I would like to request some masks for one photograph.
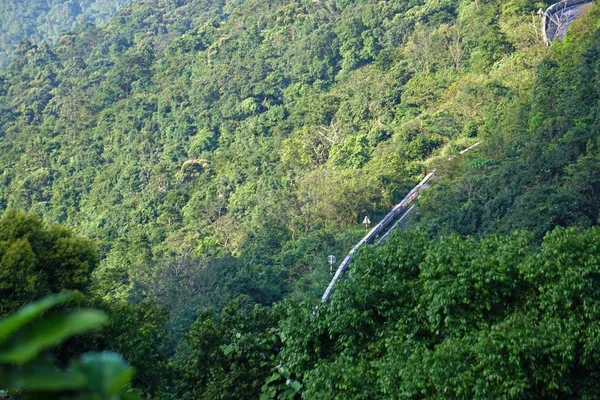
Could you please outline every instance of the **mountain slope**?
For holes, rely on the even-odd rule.
[[[365,398],[360,390],[399,397],[395,383],[365,372],[370,382],[357,384],[370,360],[376,360],[408,332],[421,332],[420,319],[380,340],[375,329],[355,330],[360,324],[396,323],[363,307],[360,296],[371,296],[382,285],[391,291],[384,296],[382,309],[402,299],[394,292],[403,282],[402,276],[356,275],[370,284],[348,302],[340,298],[329,319],[319,319],[310,300],[317,299],[329,278],[326,255],[342,256],[365,232],[360,223],[366,214],[375,222],[434,166],[441,176],[420,201],[419,215],[428,232],[414,241],[427,248],[430,239],[439,246],[454,240],[461,252],[430,251],[430,264],[441,268],[447,264],[459,271],[471,245],[481,246],[482,258],[474,257],[468,271],[485,273],[486,261],[502,257],[488,248],[496,239],[445,239],[449,233],[483,236],[526,228],[533,233],[498,239],[512,252],[509,286],[519,281],[519,256],[538,253],[543,235],[558,225],[588,227],[597,223],[597,40],[595,7],[572,31],[563,44],[546,48],[529,14],[541,4],[527,1],[261,1],[147,0],[122,8],[105,27],[87,26],[62,36],[55,46],[24,43],[0,79],[0,208],[23,209],[68,226],[99,243],[102,259],[87,293],[96,303],[113,306],[116,323],[109,334],[76,348],[103,347],[115,336],[119,349],[141,372],[137,384],[149,393],[181,398],[256,398],[269,375],[265,391],[326,395],[336,372],[355,367],[340,398]],[[383,263],[390,271],[417,270],[422,252],[406,260],[393,251],[404,244],[400,238],[360,265],[373,269]],[[408,398],[425,389],[431,397],[453,387],[451,380],[431,383],[422,358],[410,365],[415,385],[401,389]],[[507,316],[494,308],[512,295],[527,303],[529,297],[500,284],[501,299],[476,306],[494,310],[492,325]],[[471,321],[468,306],[442,315]],[[444,334],[433,324],[429,345],[443,344]],[[481,139],[484,143],[462,158],[458,152]],[[135,334],[138,319],[148,322],[143,337]],[[306,314],[299,315],[297,301],[308,299]],[[350,280],[342,293],[352,292],[357,282]],[[472,389],[466,376],[461,388]]]
[[[598,82],[598,33],[594,27],[598,12],[594,9],[572,26],[569,37],[563,42],[554,43],[551,55],[540,64],[531,96],[517,99],[511,104],[510,109],[502,118],[498,129],[475,154],[468,155],[465,162],[446,163],[440,172],[448,178],[437,190],[426,193],[428,206],[421,209],[432,232],[441,233],[455,232],[465,235],[485,235],[491,233],[508,233],[518,229],[526,229],[541,237],[556,226],[570,226],[589,227],[597,224],[600,216],[598,192],[600,187],[598,120],[599,89]]]
[[[36,42],[53,42],[58,39],[60,35],[80,24],[90,23],[94,24],[106,21],[115,14],[118,9],[130,3],[130,0],[6,0],[0,4],[0,67],[5,67],[13,58],[13,52],[18,47],[18,43],[24,39],[30,39]]]
[[[244,258],[246,267],[260,271],[281,271],[293,280],[313,275],[306,283],[322,286],[328,272],[320,267],[328,252],[345,252],[361,233],[357,223],[368,213],[375,221],[416,182],[428,168],[425,160],[436,152],[448,155],[492,129],[508,98],[521,95],[531,86],[537,61],[547,50],[529,24],[529,2],[504,9],[496,1],[480,5],[457,3],[289,2],[285,1],[228,3],[192,1],[139,2],[123,10],[106,28],[92,28],[63,37],[57,47],[26,46],[4,76],[4,137],[0,159],[4,180],[1,196],[6,207],[33,210],[53,221],[71,224],[84,234],[105,241],[108,253],[101,270],[129,277],[110,291],[130,296],[134,281],[147,279],[149,261],[164,269],[171,259],[232,255]],[[314,257],[305,255],[307,247],[316,250]],[[125,243],[114,247],[116,238]]]

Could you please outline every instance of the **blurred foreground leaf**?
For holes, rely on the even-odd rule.
[[[68,292],[49,296],[40,301],[27,305],[22,308],[15,314],[0,318],[0,343],[10,336],[11,334],[49,309],[55,306],[74,299],[75,294],[71,292]]]
[[[86,332],[92,329],[103,325],[108,322],[107,316],[102,312],[94,310],[77,310],[63,313],[49,318],[29,329],[23,334],[8,342],[8,345],[0,345],[0,362],[19,364],[20,365],[31,360],[37,356],[40,352],[58,344],[64,340],[74,335]]]

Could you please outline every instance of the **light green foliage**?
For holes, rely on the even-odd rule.
[[[37,330],[31,331],[21,336],[15,344],[11,344],[9,349],[0,352],[0,362],[10,363],[21,365],[33,359],[40,351],[58,343],[70,336],[75,334],[84,332],[105,322],[105,316],[99,312],[81,310],[67,313],[49,318],[38,324]]]
[[[256,1],[230,2],[187,0],[176,2],[142,2],[123,8],[105,28],[86,27],[64,36],[55,47],[24,44],[1,82],[12,112],[3,112],[4,140],[0,146],[0,166],[5,172],[0,198],[2,207],[31,210],[52,221],[71,224],[78,232],[102,241],[106,256],[95,274],[94,291],[104,298],[132,299],[140,293],[134,289],[164,277],[166,261],[191,251],[182,274],[194,282],[210,259],[233,255],[232,268],[260,273],[268,283],[279,280],[289,271],[307,271],[290,283],[311,275],[311,289],[321,288],[327,279],[318,273],[324,266],[315,256],[308,265],[281,264],[280,249],[295,247],[307,236],[354,228],[367,213],[376,219],[403,197],[429,167],[426,160],[457,139],[477,136],[489,120],[494,120],[502,97],[519,95],[530,82],[530,75],[509,75],[503,69],[511,57],[522,57],[534,66],[538,61],[531,53],[535,42],[518,54],[506,44],[493,19],[512,18],[521,8],[504,11],[499,1],[473,6],[448,2],[366,2]],[[162,292],[190,293],[171,278]],[[286,286],[259,297],[277,300],[290,287]],[[347,250],[338,240],[330,251],[340,255]],[[175,249],[165,258],[165,243]]]
[[[369,151],[369,144],[366,135],[359,135],[361,136],[347,138],[339,147],[333,149],[330,155],[331,162],[341,167],[358,168],[362,167],[369,159],[370,156]]]
[[[17,390],[32,394],[34,398],[57,399],[66,399],[70,398],[115,400],[136,398],[123,389],[130,381],[133,375],[133,371],[117,353],[91,353],[84,355],[77,361],[73,361],[68,369],[61,370],[54,366],[50,360],[40,357],[41,353],[61,343],[71,336],[82,333],[106,324],[107,318],[104,313],[94,310],[77,310],[39,319],[46,311],[58,305],[74,299],[74,293],[66,293],[47,297],[40,301],[29,304],[17,312],[0,319],[0,390]]]
[[[4,341],[5,340],[22,326],[28,323],[50,308],[67,301],[68,300],[72,299],[73,295],[65,293],[65,294],[56,295],[48,297],[36,303],[24,307],[16,314],[9,316],[3,317],[0,329],[0,340]]]
[[[515,229],[529,229],[539,238],[556,226],[590,226],[598,223],[599,213],[597,198],[598,174],[598,152],[597,115],[598,88],[596,84],[599,71],[597,60],[599,55],[597,22],[598,8],[592,8],[586,16],[573,25],[574,34],[562,43],[555,43],[553,53],[539,66],[535,83],[529,96],[520,97],[508,103],[511,111],[507,112],[495,123],[486,123],[482,128],[490,131],[487,142],[473,154],[442,167],[441,173],[448,176],[447,185],[429,194],[422,211],[431,230],[437,232],[458,232],[462,234],[484,234],[492,232],[509,232]],[[507,91],[493,83],[495,91]]]

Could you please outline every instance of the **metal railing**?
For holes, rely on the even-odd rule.
[[[435,176],[435,169],[417,185],[405,196],[403,200],[399,203],[376,225],[369,232],[363,239],[356,244],[338,267],[335,274],[322,297],[322,302],[326,303],[333,290],[334,286],[348,267],[360,247],[366,244],[373,244],[375,240],[379,238],[379,242],[385,239],[388,235],[408,213],[412,208],[412,202],[418,198],[421,190],[425,188],[428,181]]]
[[[377,245],[382,243],[388,236],[408,215],[414,207],[413,202],[418,199],[421,191],[429,186],[428,183],[435,175],[435,169],[430,173],[405,196],[403,200],[394,207],[361,241],[356,244],[338,267],[335,274],[320,300],[324,303],[326,303],[331,294],[336,283],[348,268],[352,260],[361,246],[365,244],[373,244],[374,240],[378,239]],[[459,155],[463,155],[481,144],[482,140],[467,148],[459,152]],[[451,161],[454,157],[449,158]]]
[[[561,13],[567,8],[577,5],[581,4],[590,3],[592,0],[563,0],[553,4],[547,8],[544,12],[542,16],[542,30],[543,40],[546,45],[550,47],[553,37],[552,39],[548,37],[548,24],[553,23],[557,25],[557,32],[560,25]]]

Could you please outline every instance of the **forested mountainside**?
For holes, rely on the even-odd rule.
[[[3,176],[0,198],[4,207],[29,210],[52,222],[68,224],[84,235],[101,241],[105,257],[96,272],[96,286],[105,298],[129,298],[151,294],[174,301],[173,288],[157,288],[157,282],[177,282],[193,269],[181,265],[208,265],[226,258],[246,284],[244,291],[260,302],[272,302],[291,289],[281,282],[298,283],[300,291],[320,291],[329,274],[322,264],[327,254],[345,252],[362,233],[357,223],[367,213],[374,220],[388,210],[429,168],[427,161],[434,154],[450,155],[493,130],[511,98],[525,95],[533,84],[537,62],[547,50],[531,24],[530,3],[520,3],[509,9],[499,3],[297,2],[162,2],[139,2],[121,12],[104,28],[93,28],[63,37],[55,48],[31,45],[7,70],[3,80],[3,140],[0,146],[0,166]],[[195,282],[174,292],[183,300],[205,291]]]
[[[32,40],[38,43],[47,43],[54,42],[65,32],[79,26],[83,29],[86,24],[95,24],[106,21],[116,13],[118,9],[130,3],[132,0],[3,0],[0,4],[0,67],[5,68],[13,58],[13,53],[22,40]]]
[[[24,42],[0,79],[0,205],[6,212],[0,224],[0,276],[10,277],[0,288],[9,297],[0,316],[46,295],[68,289],[83,291],[82,304],[104,310],[111,321],[103,330],[71,339],[51,353],[59,366],[89,350],[118,350],[138,372],[129,392],[155,398],[211,399],[270,398],[484,398],[597,397],[597,382],[598,236],[600,177],[598,122],[600,51],[599,12],[594,5],[560,44],[544,47],[535,10],[546,4],[529,1],[249,1],[147,0],[123,8],[105,27],[87,25],[62,36],[54,46]],[[411,233],[400,232],[382,246],[362,251],[328,305],[318,305],[318,298],[330,277],[326,255],[342,257],[365,232],[359,221],[367,214],[375,223],[427,172],[436,167],[437,179],[419,201]],[[0,334],[0,378],[4,372],[2,338]],[[459,151],[481,140],[482,144],[464,155]],[[67,225],[73,232],[46,223]]]

